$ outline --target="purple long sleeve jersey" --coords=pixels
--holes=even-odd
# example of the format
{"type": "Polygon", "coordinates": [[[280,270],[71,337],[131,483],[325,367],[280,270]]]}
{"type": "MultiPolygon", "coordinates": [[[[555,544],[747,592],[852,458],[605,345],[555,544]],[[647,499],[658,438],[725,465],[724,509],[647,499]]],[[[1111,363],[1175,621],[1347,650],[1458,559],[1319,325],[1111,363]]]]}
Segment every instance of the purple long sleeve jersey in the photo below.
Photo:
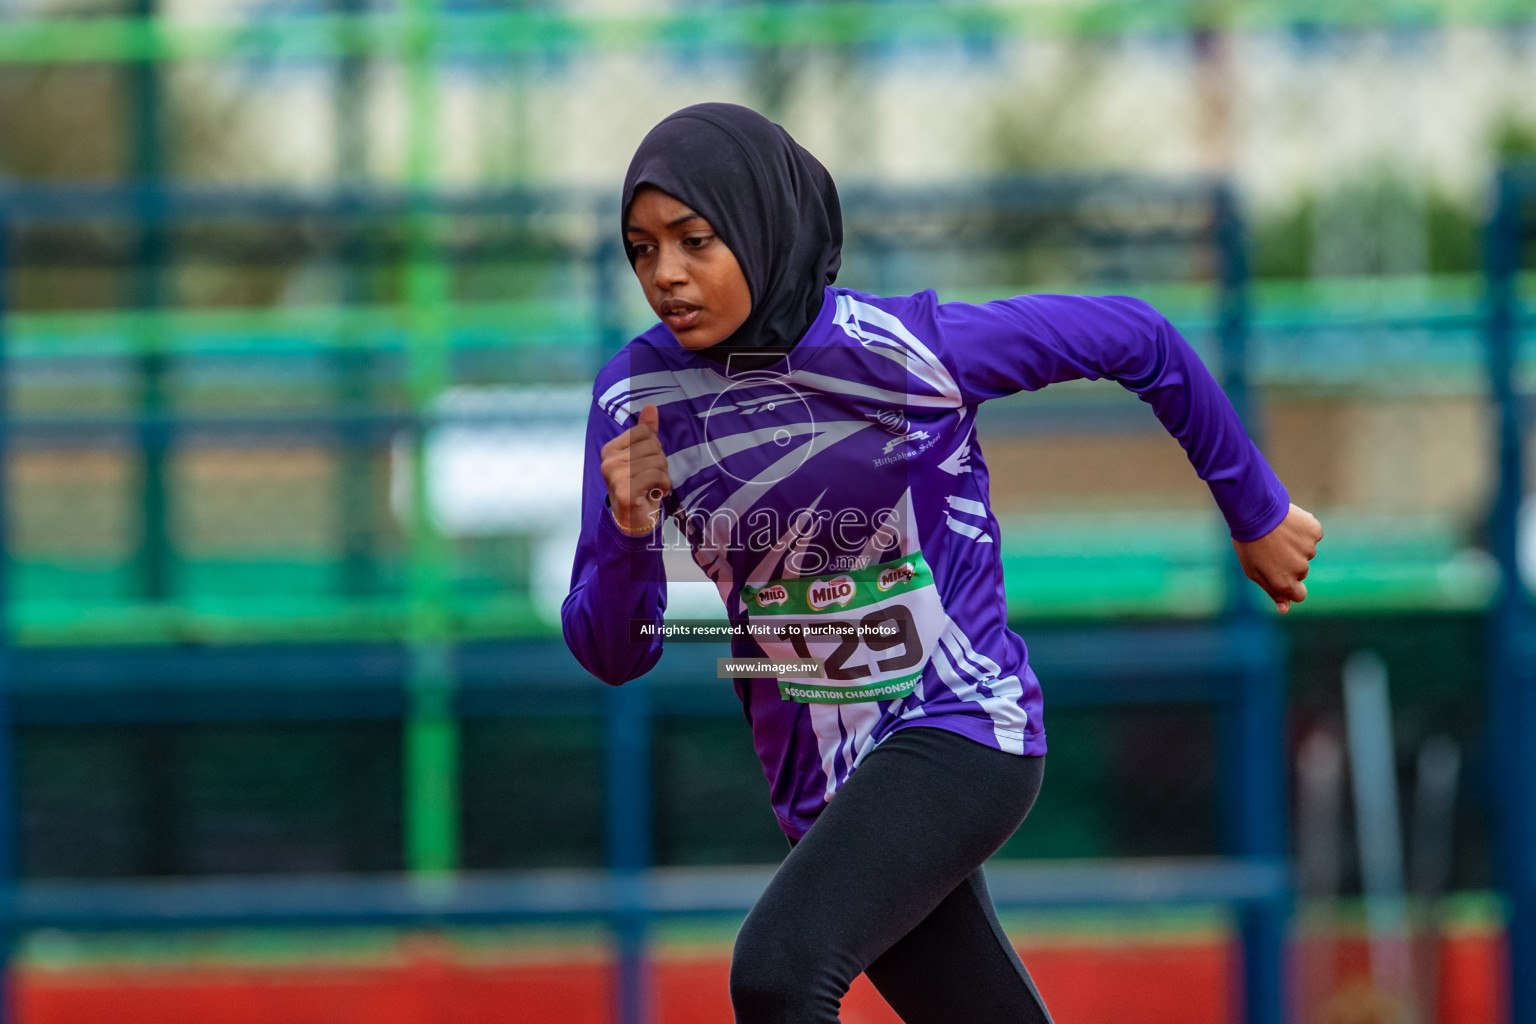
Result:
{"type": "Polygon", "coordinates": [[[684,349],[661,323],[632,341],[598,373],[587,431],[581,535],[562,619],[566,642],[583,667],[612,685],[651,671],[663,652],[660,636],[638,638],[633,622],[660,623],[665,605],[662,529],[638,538],[622,533],[609,513],[599,450],[654,403],[673,489],[666,506],[701,568],[716,583],[731,622],[749,633],[732,641],[734,657],[817,657],[824,661],[824,678],[754,678],[735,681],[783,831],[800,838],[868,751],[896,730],[917,725],[947,729],[1016,755],[1045,753],[1041,690],[1022,639],[1008,628],[998,524],[990,509],[988,475],[975,434],[976,407],[985,400],[1073,379],[1112,378],[1147,401],[1210,488],[1235,539],[1256,539],[1276,527],[1288,512],[1289,496],[1246,433],[1229,401],[1186,341],[1151,306],[1134,298],[1032,295],[979,304],[939,303],[933,291],[891,299],[830,287],[819,314],[799,343],[769,368],[738,372],[684,349]]]}

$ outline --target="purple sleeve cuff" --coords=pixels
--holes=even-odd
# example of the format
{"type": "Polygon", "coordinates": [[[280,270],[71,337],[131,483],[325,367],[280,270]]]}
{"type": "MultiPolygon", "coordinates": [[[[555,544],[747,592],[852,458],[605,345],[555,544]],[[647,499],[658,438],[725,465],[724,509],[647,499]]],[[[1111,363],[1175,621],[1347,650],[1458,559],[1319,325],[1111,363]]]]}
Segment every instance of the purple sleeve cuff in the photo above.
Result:
{"type": "Polygon", "coordinates": [[[1290,508],[1290,499],[1287,491],[1278,479],[1274,479],[1271,490],[1271,501],[1262,513],[1243,523],[1233,525],[1229,524],[1230,534],[1234,540],[1245,541],[1257,540],[1274,530],[1288,515],[1290,508]]]}

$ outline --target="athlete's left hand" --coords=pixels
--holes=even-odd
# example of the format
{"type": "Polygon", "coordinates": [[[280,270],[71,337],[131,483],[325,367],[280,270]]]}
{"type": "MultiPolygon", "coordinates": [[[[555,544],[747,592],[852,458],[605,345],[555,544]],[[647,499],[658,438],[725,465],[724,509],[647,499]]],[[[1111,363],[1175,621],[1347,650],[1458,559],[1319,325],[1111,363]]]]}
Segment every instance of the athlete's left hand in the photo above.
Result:
{"type": "Polygon", "coordinates": [[[1261,587],[1274,602],[1281,613],[1287,613],[1292,603],[1305,600],[1307,591],[1304,580],[1308,574],[1310,561],[1325,533],[1315,516],[1293,503],[1287,515],[1275,529],[1254,541],[1233,541],[1233,545],[1247,577],[1261,587]]]}

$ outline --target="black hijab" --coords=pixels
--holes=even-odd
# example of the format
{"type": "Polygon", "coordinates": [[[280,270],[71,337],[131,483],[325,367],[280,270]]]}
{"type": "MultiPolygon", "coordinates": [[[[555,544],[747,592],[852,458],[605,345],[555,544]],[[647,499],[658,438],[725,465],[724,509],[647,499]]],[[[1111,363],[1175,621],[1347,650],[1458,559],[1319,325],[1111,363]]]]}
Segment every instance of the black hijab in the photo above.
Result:
{"type": "MultiPolygon", "coordinates": [[[[836,187],[823,165],[790,137],[785,130],[749,108],[727,103],[703,103],[684,108],[663,119],[642,141],[631,162],[623,186],[620,228],[623,233],[636,192],[644,184],[656,187],[704,216],[735,256],[749,285],[753,310],[736,333],[698,354],[725,364],[734,352],[756,358],[741,361],[761,365],[775,360],[799,341],[822,307],[825,286],[833,283],[841,263],[842,223],[836,187]]],[[[635,253],[623,236],[632,266],[635,253]]]]}

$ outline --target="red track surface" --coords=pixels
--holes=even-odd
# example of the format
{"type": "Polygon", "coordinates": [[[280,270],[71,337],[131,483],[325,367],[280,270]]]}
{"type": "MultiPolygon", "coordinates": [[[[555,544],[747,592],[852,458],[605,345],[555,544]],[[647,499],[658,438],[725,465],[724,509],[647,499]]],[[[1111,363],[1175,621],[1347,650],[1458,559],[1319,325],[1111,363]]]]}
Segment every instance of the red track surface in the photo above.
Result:
{"type": "MultiPolygon", "coordinates": [[[[21,1024],[460,1024],[606,1024],[608,1020],[608,967],[601,962],[471,965],[423,951],[408,963],[371,967],[271,967],[22,971],[17,990],[21,1024]]],[[[1025,949],[1025,959],[1057,1020],[1072,1024],[1222,1024],[1233,1019],[1229,1009],[1237,951],[1220,942],[1065,944],[1025,949]]],[[[1503,947],[1497,935],[1467,934],[1449,939],[1443,948],[1438,1024],[1498,1024],[1503,947]]],[[[666,957],[656,965],[657,1024],[723,1024],[731,1019],[726,987],[728,962],[720,955],[696,958],[666,957]]],[[[900,1024],[862,977],[843,1005],[845,1024],[900,1024]]],[[[1341,946],[1338,975],[1345,987],[1365,974],[1365,952],[1358,942],[1341,946]]],[[[1349,1020],[1376,1021],[1374,1015],[1349,1020]]]]}

